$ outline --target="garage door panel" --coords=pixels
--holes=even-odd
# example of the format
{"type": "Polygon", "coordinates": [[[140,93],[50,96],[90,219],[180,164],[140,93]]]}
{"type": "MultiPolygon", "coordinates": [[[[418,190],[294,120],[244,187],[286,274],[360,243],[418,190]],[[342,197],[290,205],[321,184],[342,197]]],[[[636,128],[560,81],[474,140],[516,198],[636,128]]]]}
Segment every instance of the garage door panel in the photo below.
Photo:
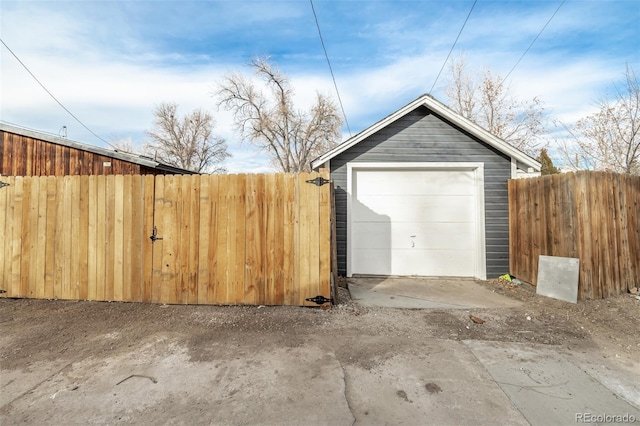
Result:
{"type": "Polygon", "coordinates": [[[356,274],[391,275],[451,276],[474,276],[473,261],[475,251],[469,250],[389,250],[368,248],[360,250],[361,260],[351,271],[356,274]]]}
{"type": "Polygon", "coordinates": [[[358,222],[353,224],[352,237],[352,249],[357,250],[362,248],[389,249],[404,249],[413,248],[417,250],[422,249],[473,249],[474,245],[475,231],[472,224],[422,224],[418,227],[411,223],[358,222]]]}
{"type": "Polygon", "coordinates": [[[474,250],[461,250],[455,249],[453,250],[397,250],[393,252],[391,264],[392,275],[403,275],[408,273],[401,271],[414,271],[407,274],[411,275],[444,276],[473,276],[474,272],[474,250]]]}
{"type": "Polygon", "coordinates": [[[361,196],[372,195],[390,195],[394,196],[413,195],[434,195],[441,194],[444,185],[447,189],[447,194],[454,195],[473,195],[474,171],[417,171],[413,170],[403,171],[394,171],[357,171],[354,181],[357,193],[361,196]],[[410,176],[411,185],[407,185],[407,176],[410,176]]]}
{"type": "Polygon", "coordinates": [[[352,265],[352,274],[393,275],[391,271],[391,254],[388,248],[383,249],[367,248],[358,251],[358,261],[352,265]]]}
{"type": "Polygon", "coordinates": [[[385,220],[407,222],[411,221],[420,222],[472,222],[475,218],[475,209],[470,208],[470,196],[431,195],[433,196],[419,195],[421,196],[369,196],[365,199],[358,199],[353,205],[353,211],[358,220],[368,221],[373,220],[385,220]]]}
{"type": "Polygon", "coordinates": [[[391,227],[391,249],[406,249],[410,248],[419,249],[473,249],[474,245],[475,230],[472,223],[464,224],[456,224],[452,223],[442,224],[425,223],[418,226],[412,223],[393,223],[391,227]]]}
{"type": "Polygon", "coordinates": [[[386,223],[374,222],[359,222],[353,224],[352,235],[352,239],[351,243],[354,250],[362,248],[387,249],[392,246],[391,235],[391,224],[387,222],[386,223]]]}

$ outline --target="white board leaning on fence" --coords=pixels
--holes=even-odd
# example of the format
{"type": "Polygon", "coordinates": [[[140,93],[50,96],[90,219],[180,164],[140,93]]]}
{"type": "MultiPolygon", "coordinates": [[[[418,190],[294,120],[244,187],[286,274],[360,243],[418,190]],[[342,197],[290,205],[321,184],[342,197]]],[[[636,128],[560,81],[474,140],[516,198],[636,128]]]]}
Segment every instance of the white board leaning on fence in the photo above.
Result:
{"type": "Polygon", "coordinates": [[[579,259],[575,258],[549,256],[539,255],[538,275],[536,291],[537,294],[573,303],[577,303],[579,268],[579,259]]]}

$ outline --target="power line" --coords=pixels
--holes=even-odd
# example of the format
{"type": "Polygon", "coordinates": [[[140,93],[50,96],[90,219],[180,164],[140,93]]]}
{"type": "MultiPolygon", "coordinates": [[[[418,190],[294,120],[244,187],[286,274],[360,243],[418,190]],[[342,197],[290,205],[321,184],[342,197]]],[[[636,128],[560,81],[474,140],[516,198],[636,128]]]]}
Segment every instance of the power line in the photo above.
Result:
{"type": "Polygon", "coordinates": [[[350,138],[352,136],[350,128],[344,108],[340,95],[334,74],[327,51],[325,45],[319,24],[316,12],[313,4],[313,0],[310,0],[310,2],[318,32],[319,36],[324,52],[330,71],[335,89],[338,99],[349,134],[350,138]]]}
{"type": "Polygon", "coordinates": [[[31,76],[56,103],[57,103],[72,117],[81,125],[93,135],[100,140],[115,149],[115,147],[107,141],[99,136],[88,127],[67,108],[58,100],[30,70],[20,59],[8,46],[0,37],[0,41],[5,47],[23,67],[31,76]]]}
{"type": "Polygon", "coordinates": [[[465,27],[468,20],[478,0],[474,0],[474,2],[461,28],[448,54],[435,80],[429,92],[431,93],[433,90],[442,72],[443,71],[448,60],[455,47],[460,36],[465,27]]]}
{"type": "Polygon", "coordinates": [[[566,0],[562,0],[562,1],[555,11],[543,27],[527,48],[514,65],[502,81],[506,81],[507,79],[519,64],[520,62],[528,52],[546,28],[551,21],[555,16],[560,9],[562,7],[566,0]]]}

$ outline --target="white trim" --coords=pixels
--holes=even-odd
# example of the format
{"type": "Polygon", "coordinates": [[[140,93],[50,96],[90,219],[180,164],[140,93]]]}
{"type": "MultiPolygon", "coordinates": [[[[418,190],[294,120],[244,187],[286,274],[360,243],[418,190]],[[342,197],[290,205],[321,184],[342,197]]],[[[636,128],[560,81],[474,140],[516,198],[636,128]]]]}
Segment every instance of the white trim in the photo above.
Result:
{"type": "Polygon", "coordinates": [[[511,158],[511,179],[516,179],[517,177],[517,160],[516,160],[513,158],[511,158]]]}
{"type": "Polygon", "coordinates": [[[476,194],[476,241],[477,249],[475,265],[475,278],[486,280],[486,246],[485,223],[484,182],[484,163],[476,162],[436,162],[432,163],[416,162],[348,162],[347,168],[347,277],[352,277],[352,267],[351,262],[353,257],[352,248],[352,218],[353,174],[354,170],[381,169],[430,170],[458,170],[463,171],[470,170],[474,171],[476,194]]]}
{"type": "Polygon", "coordinates": [[[407,105],[381,120],[312,161],[312,168],[315,169],[320,165],[350,148],[378,131],[394,122],[410,112],[421,106],[426,107],[435,113],[473,135],[482,141],[494,147],[511,158],[519,161],[525,166],[532,167],[539,171],[541,167],[541,163],[467,119],[453,111],[429,95],[423,95],[407,105]]]}

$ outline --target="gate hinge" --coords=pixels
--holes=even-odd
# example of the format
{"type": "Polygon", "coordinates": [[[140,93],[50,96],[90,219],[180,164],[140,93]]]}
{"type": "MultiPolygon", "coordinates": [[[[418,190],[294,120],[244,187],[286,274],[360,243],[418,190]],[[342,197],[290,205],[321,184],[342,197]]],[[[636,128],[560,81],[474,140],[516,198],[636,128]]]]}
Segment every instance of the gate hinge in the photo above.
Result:
{"type": "Polygon", "coordinates": [[[315,303],[319,305],[329,302],[332,304],[333,304],[333,299],[328,299],[321,295],[319,295],[314,297],[305,299],[306,301],[315,303]]]}
{"type": "Polygon", "coordinates": [[[153,244],[156,240],[161,240],[164,238],[158,237],[157,236],[157,227],[154,225],[153,227],[152,234],[150,237],[150,238],[153,244]]]}
{"type": "Polygon", "coordinates": [[[0,180],[0,188],[7,186],[10,186],[8,183],[2,182],[0,180]]]}
{"type": "Polygon", "coordinates": [[[328,180],[323,177],[316,177],[315,179],[307,180],[304,182],[314,184],[318,186],[322,186],[327,183],[331,183],[333,181],[329,180],[328,180]]]}

